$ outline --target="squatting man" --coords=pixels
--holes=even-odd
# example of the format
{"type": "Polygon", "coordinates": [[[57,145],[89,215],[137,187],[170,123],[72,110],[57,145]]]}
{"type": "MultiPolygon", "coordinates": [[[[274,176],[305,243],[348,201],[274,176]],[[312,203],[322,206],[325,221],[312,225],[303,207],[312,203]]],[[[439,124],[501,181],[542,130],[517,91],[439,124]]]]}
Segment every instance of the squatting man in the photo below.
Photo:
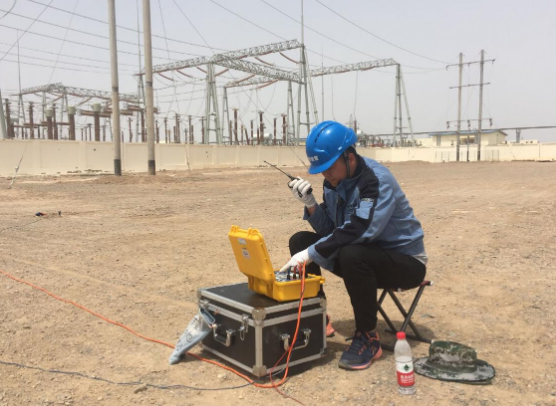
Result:
{"type": "MultiPolygon", "coordinates": [[[[306,140],[306,152],[310,163],[309,174],[321,173],[324,177],[323,190],[323,202],[318,204],[313,194],[309,192],[311,185],[307,180],[297,178],[289,183],[293,197],[305,205],[303,218],[308,221],[315,232],[301,231],[291,237],[289,243],[291,258],[281,271],[306,263],[306,272],[320,276],[323,268],[342,278],[353,307],[356,330],[351,342],[342,355],[339,362],[341,368],[355,370],[369,368],[371,363],[382,355],[379,335],[377,331],[377,288],[407,289],[416,287],[424,280],[427,260],[423,239],[424,235],[420,222],[416,218],[408,201],[395,178],[387,168],[374,160],[358,155],[355,148],[357,137],[353,130],[337,122],[326,121],[319,124],[312,129],[306,140]]],[[[333,335],[334,331],[328,315],[327,336],[333,335]]],[[[320,295],[325,296],[322,289],[320,295]]]]}

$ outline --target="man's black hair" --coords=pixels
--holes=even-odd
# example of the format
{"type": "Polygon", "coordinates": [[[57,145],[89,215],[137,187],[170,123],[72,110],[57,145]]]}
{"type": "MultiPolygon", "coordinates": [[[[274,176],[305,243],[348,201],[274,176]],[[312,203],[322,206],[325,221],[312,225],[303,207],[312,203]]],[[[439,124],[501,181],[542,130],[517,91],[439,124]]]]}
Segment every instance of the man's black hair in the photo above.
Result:
{"type": "Polygon", "coordinates": [[[347,148],[346,151],[347,154],[352,153],[356,155],[357,155],[357,154],[356,150],[354,146],[351,146],[347,148]]]}

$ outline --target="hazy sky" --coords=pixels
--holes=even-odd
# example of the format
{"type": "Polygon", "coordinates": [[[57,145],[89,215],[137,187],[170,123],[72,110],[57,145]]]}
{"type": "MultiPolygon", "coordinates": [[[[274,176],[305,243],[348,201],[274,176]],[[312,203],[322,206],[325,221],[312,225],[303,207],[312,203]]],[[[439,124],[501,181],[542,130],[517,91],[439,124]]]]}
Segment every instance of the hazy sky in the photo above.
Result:
{"type": "MultiPolygon", "coordinates": [[[[464,61],[479,61],[481,48],[486,51],[486,59],[497,59],[494,63],[485,63],[484,81],[492,83],[484,88],[484,117],[493,118],[493,127],[556,125],[556,0],[519,1],[515,0],[420,1],[304,0],[305,38],[310,65],[316,67],[392,58],[402,64],[414,131],[446,130],[446,120],[457,120],[457,91],[448,88],[458,84],[458,67],[446,69],[446,65],[456,63],[460,52],[464,53],[464,61]]],[[[4,16],[15,0],[0,0],[0,79],[3,98],[18,91],[17,46],[4,55],[16,41],[16,28],[22,34],[38,16],[42,14],[20,41],[21,88],[59,82],[66,85],[110,91],[108,24],[69,14],[73,12],[107,22],[107,1],[101,0],[18,0],[10,14],[4,16]],[[69,12],[46,8],[47,4],[69,12]],[[67,27],[94,35],[71,31],[67,27]],[[46,25],[41,20],[60,26],[46,25]]],[[[300,21],[301,5],[300,0],[151,0],[152,26],[155,64],[282,41],[286,39],[301,39],[300,21]]],[[[361,128],[368,133],[391,133],[393,128],[395,79],[395,67],[389,67],[357,73],[353,72],[324,77],[324,118],[348,123],[350,116],[356,117],[361,128]]],[[[137,92],[137,83],[133,73],[138,72],[137,21],[138,0],[117,0],[117,24],[130,29],[118,29],[120,74],[120,91],[130,93],[137,92]]],[[[174,74],[175,82],[159,77],[155,81],[156,94],[155,103],[164,115],[176,112],[198,116],[204,114],[204,81],[191,85],[191,78],[174,74]]],[[[267,131],[271,131],[271,119],[285,112],[287,84],[283,82],[259,90],[237,89],[229,97],[230,107],[238,107],[242,120],[247,126],[257,110],[264,109],[267,131]]],[[[478,87],[464,88],[462,116],[465,120],[478,118],[478,87]]],[[[556,142],[556,130],[522,132],[523,137],[556,142]]],[[[464,67],[463,84],[479,83],[479,64],[464,67]]],[[[280,67],[294,70],[295,64],[278,55],[268,55],[261,58],[280,67]]],[[[313,78],[316,103],[322,120],[322,78],[313,78]]],[[[218,85],[244,77],[245,73],[235,71],[219,76],[218,85]]],[[[183,71],[202,80],[204,73],[196,68],[183,71]]],[[[290,58],[299,59],[299,50],[286,53],[290,58]]]]}

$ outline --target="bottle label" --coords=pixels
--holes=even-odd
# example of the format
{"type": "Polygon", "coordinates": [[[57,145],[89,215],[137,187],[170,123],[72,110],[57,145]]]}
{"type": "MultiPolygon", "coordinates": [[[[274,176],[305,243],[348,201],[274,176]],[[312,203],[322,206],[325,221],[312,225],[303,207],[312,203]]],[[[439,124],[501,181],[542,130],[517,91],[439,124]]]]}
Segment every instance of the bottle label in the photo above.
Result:
{"type": "Polygon", "coordinates": [[[413,362],[396,362],[397,372],[398,384],[401,386],[413,386],[415,382],[413,362]]]}

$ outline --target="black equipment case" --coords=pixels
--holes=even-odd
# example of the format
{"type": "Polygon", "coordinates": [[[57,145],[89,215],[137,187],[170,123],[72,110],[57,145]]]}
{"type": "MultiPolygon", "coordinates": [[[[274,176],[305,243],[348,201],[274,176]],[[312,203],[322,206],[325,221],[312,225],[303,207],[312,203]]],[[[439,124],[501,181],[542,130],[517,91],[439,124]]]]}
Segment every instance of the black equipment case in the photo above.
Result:
{"type": "MultiPolygon", "coordinates": [[[[210,333],[203,339],[202,345],[204,349],[259,378],[268,374],[292,343],[297,321],[299,301],[279,302],[250,290],[247,283],[236,284],[200,289],[197,294],[199,301],[199,306],[209,312],[216,320],[210,333]]],[[[289,366],[296,365],[321,358],[326,348],[326,299],[318,297],[303,300],[300,325],[296,342],[292,351],[289,366]]],[[[285,355],[273,371],[278,372],[285,366],[287,356],[285,355]]]]}

